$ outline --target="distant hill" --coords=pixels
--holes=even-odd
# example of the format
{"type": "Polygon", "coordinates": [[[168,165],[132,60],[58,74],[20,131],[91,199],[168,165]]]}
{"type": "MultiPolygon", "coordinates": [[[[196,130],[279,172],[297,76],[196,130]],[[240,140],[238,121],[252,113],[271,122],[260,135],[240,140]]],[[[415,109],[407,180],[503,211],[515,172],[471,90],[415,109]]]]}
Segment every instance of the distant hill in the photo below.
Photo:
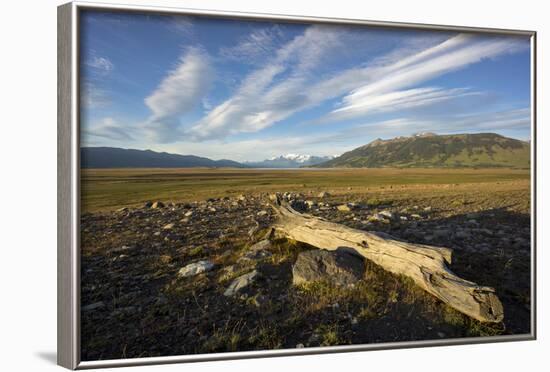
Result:
{"type": "Polygon", "coordinates": [[[207,158],[190,155],[183,155],[171,154],[164,152],[156,152],[149,150],[140,150],[105,147],[83,147],[81,150],[81,168],[179,168],[202,167],[233,167],[242,168],[247,166],[240,163],[229,160],[212,160],[207,158]]]}
{"type": "Polygon", "coordinates": [[[530,143],[492,133],[445,135],[438,135],[431,133],[421,133],[408,137],[399,137],[387,140],[378,139],[366,145],[357,148],[329,161],[314,166],[317,167],[364,167],[369,168],[392,167],[436,167],[449,168],[472,167],[497,167],[528,168],[530,164],[530,143]]]}
{"type": "Polygon", "coordinates": [[[298,168],[306,166],[310,166],[318,164],[329,160],[333,158],[332,156],[317,156],[297,154],[287,154],[276,157],[274,157],[258,162],[246,162],[245,164],[248,166],[258,168],[298,168]]]}

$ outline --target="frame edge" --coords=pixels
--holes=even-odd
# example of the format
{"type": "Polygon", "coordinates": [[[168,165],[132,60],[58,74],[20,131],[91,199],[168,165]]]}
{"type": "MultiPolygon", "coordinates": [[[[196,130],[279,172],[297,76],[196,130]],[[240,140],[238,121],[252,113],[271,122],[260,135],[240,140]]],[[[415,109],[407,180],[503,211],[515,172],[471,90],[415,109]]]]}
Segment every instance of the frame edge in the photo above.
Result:
{"type": "Polygon", "coordinates": [[[74,279],[73,266],[74,256],[72,244],[72,209],[73,191],[71,185],[71,181],[74,175],[72,171],[72,138],[74,134],[72,128],[72,116],[73,112],[72,97],[73,92],[72,81],[73,77],[72,64],[72,57],[73,53],[72,40],[74,30],[72,29],[73,13],[73,3],[67,3],[57,7],[57,128],[58,132],[57,155],[57,364],[68,369],[75,369],[78,364],[76,350],[77,341],[75,337],[75,315],[73,310],[76,299],[73,295],[74,289],[74,279]]]}

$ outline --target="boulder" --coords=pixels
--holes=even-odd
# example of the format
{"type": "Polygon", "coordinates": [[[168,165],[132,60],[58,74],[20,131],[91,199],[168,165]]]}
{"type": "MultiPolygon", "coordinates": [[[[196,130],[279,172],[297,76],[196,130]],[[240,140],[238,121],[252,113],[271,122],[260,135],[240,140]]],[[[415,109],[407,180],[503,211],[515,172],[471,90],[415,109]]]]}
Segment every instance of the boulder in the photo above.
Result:
{"type": "Polygon", "coordinates": [[[266,239],[258,242],[251,246],[246,252],[238,261],[255,260],[259,260],[273,256],[272,253],[267,250],[271,247],[271,242],[266,239]]]}
{"type": "Polygon", "coordinates": [[[179,270],[178,275],[180,277],[188,277],[200,274],[201,273],[211,270],[214,266],[214,264],[209,261],[202,260],[204,261],[200,261],[190,264],[189,264],[179,270]]]}
{"type": "Polygon", "coordinates": [[[247,288],[258,278],[258,273],[256,269],[233,280],[229,286],[224,293],[224,296],[230,297],[235,295],[247,288]]]}
{"type": "Polygon", "coordinates": [[[330,193],[324,191],[318,194],[319,199],[320,198],[330,197],[331,196],[330,193]]]}
{"type": "Polygon", "coordinates": [[[298,285],[303,283],[326,280],[336,285],[347,286],[352,286],[363,277],[365,269],[363,259],[343,249],[338,249],[334,251],[320,250],[305,251],[299,254],[297,259],[292,268],[293,280],[293,284],[298,285]]]}

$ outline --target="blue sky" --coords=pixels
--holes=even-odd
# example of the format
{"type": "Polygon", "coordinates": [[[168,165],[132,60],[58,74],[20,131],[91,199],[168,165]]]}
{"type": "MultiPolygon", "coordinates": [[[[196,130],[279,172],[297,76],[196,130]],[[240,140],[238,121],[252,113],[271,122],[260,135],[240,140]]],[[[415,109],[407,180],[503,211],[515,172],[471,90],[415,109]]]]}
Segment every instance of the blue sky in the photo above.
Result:
{"type": "Polygon", "coordinates": [[[83,12],[81,22],[81,139],[83,146],[107,146],[153,150],[243,161],[261,160],[287,153],[318,155],[337,155],[378,138],[388,138],[429,131],[441,134],[491,132],[525,140],[530,138],[530,43],[527,37],[463,34],[459,33],[349,26],[292,24],[193,17],[91,12],[83,12]]]}

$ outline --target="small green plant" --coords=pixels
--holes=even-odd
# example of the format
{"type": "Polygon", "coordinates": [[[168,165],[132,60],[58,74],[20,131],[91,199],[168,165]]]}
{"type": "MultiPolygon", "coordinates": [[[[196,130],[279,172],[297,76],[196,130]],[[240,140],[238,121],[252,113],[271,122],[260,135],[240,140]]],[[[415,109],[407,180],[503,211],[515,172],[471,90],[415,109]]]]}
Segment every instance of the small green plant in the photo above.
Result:
{"type": "Polygon", "coordinates": [[[363,307],[359,312],[357,315],[358,318],[362,320],[366,320],[373,319],[378,317],[378,314],[374,311],[372,310],[368,307],[363,307]]]}
{"type": "Polygon", "coordinates": [[[341,344],[342,342],[339,337],[337,325],[320,325],[314,332],[319,335],[320,339],[320,346],[332,346],[341,344]]]}
{"type": "Polygon", "coordinates": [[[189,251],[189,255],[192,256],[198,256],[203,254],[204,252],[204,247],[202,246],[198,246],[193,248],[189,251]]]}
{"type": "Polygon", "coordinates": [[[239,344],[241,341],[241,334],[240,334],[242,327],[241,322],[237,322],[231,325],[228,321],[223,328],[215,328],[213,332],[203,344],[201,348],[203,352],[214,352],[233,351],[237,351],[239,344]]]}
{"type": "Polygon", "coordinates": [[[250,344],[254,345],[255,348],[261,350],[267,350],[278,349],[282,347],[283,339],[277,330],[276,326],[270,325],[264,322],[260,322],[260,325],[254,331],[252,335],[248,340],[250,344]]]}

